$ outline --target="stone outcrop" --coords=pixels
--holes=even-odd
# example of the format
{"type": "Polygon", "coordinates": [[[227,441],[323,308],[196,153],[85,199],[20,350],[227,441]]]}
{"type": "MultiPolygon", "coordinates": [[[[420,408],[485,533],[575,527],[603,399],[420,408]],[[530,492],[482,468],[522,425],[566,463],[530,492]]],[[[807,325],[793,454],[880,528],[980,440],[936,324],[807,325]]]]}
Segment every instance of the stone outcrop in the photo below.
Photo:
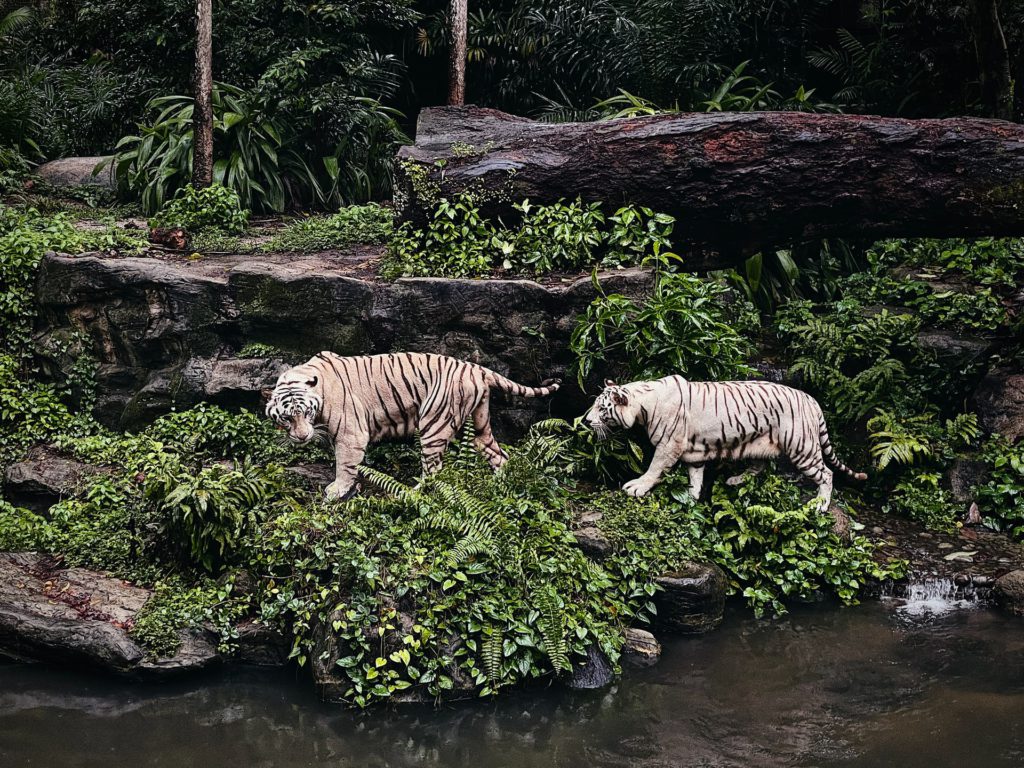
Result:
{"type": "Polygon", "coordinates": [[[3,475],[3,495],[11,503],[44,513],[51,505],[72,494],[86,477],[106,470],[63,456],[50,446],[36,446],[23,460],[9,466],[3,475]]]}
{"type": "Polygon", "coordinates": [[[109,576],[82,568],[59,568],[48,556],[31,553],[0,553],[0,654],[18,658],[31,658],[89,666],[139,678],[162,678],[207,667],[220,659],[213,644],[200,633],[183,633],[181,649],[172,657],[151,660],[128,634],[137,615],[151,595],[150,591],[109,576]]]}
{"type": "Polygon", "coordinates": [[[715,564],[690,562],[672,572],[657,578],[654,582],[662,589],[653,596],[657,612],[655,624],[656,628],[670,632],[684,634],[699,634],[716,628],[721,622],[723,617],[727,586],[727,580],[724,572],[715,564]]]}
{"type": "Polygon", "coordinates": [[[89,156],[63,158],[50,161],[41,165],[35,170],[35,174],[54,187],[97,186],[112,190],[116,188],[116,182],[113,176],[113,166],[109,165],[99,172],[95,172],[98,165],[107,158],[103,156],[89,156]]]}
{"type": "Polygon", "coordinates": [[[981,425],[989,432],[997,432],[1012,442],[1018,441],[1024,437],[1024,372],[1005,369],[990,371],[979,385],[973,397],[974,405],[978,413],[981,425]]]}
{"type": "MultiPolygon", "coordinates": [[[[97,414],[105,423],[125,427],[144,423],[174,406],[186,407],[202,400],[233,406],[259,407],[259,388],[272,385],[282,365],[299,362],[324,349],[351,355],[405,350],[443,353],[477,361],[528,385],[558,375],[567,383],[552,401],[496,397],[491,405],[499,430],[519,432],[538,418],[553,412],[576,416],[586,403],[566,372],[574,360],[567,344],[577,316],[596,296],[590,278],[546,284],[520,279],[472,280],[417,278],[385,283],[366,275],[364,248],[356,265],[353,254],[209,256],[197,260],[107,256],[102,254],[46,255],[40,269],[37,294],[41,312],[37,339],[41,350],[57,349],[83,331],[99,361],[97,414]],[[263,359],[240,359],[238,352],[255,342],[279,351],[263,359]]],[[[650,274],[637,270],[621,270],[601,276],[604,289],[636,295],[650,287],[650,274]]],[[[59,355],[53,353],[50,365],[60,367],[59,355]]]]}

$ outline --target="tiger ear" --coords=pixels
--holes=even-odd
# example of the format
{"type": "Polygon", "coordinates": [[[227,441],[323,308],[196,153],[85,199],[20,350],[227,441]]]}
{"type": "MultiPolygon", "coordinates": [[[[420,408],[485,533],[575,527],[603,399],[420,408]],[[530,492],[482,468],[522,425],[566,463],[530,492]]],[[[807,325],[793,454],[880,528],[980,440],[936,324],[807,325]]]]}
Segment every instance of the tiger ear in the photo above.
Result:
{"type": "Polygon", "coordinates": [[[610,379],[606,379],[604,382],[605,387],[614,387],[615,385],[614,381],[610,379]]]}
{"type": "Polygon", "coordinates": [[[318,383],[318,378],[319,377],[315,376],[311,379],[305,382],[307,386],[312,387],[316,387],[318,383]]]}
{"type": "Polygon", "coordinates": [[[265,404],[269,402],[273,395],[273,389],[265,388],[260,390],[261,403],[265,404]]]}
{"type": "Polygon", "coordinates": [[[628,398],[626,394],[620,391],[615,391],[612,396],[615,404],[619,406],[628,406],[628,398]]]}

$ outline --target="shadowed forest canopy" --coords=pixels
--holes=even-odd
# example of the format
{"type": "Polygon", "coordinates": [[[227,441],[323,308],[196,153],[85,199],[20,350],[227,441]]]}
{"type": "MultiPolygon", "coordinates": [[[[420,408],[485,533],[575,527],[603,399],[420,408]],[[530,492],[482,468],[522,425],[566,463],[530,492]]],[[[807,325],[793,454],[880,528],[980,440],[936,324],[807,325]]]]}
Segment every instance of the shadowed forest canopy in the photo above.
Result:
{"type": "MultiPolygon", "coordinates": [[[[770,109],[864,113],[910,117],[977,116],[1011,118],[1021,113],[1024,67],[1021,0],[938,2],[907,0],[741,2],[737,0],[485,0],[469,3],[466,102],[544,120],[581,120],[662,110],[723,111],[770,109]]],[[[420,107],[445,103],[447,84],[446,0],[381,0],[311,4],[280,0],[223,0],[214,9],[215,140],[220,179],[228,175],[246,203],[269,210],[303,203],[331,206],[388,195],[392,151],[412,129],[420,107]],[[247,189],[237,178],[255,174],[260,189],[247,189]]],[[[155,197],[171,193],[187,180],[188,116],[194,49],[193,0],[141,0],[128,4],[111,0],[3,0],[0,11],[0,146],[16,146],[36,159],[112,152],[119,137],[153,135],[151,155],[118,165],[120,180],[155,197]],[[151,160],[174,171],[159,190],[138,167],[151,160]]]]}

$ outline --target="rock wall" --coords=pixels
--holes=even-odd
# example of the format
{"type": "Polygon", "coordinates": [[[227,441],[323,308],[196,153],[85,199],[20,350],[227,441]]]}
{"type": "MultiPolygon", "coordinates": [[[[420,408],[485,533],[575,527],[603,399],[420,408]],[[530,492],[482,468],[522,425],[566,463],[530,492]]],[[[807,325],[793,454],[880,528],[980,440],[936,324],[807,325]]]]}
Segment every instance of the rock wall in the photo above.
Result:
{"type": "MultiPolygon", "coordinates": [[[[120,427],[138,426],[174,407],[186,407],[202,400],[257,409],[260,387],[270,386],[283,366],[300,362],[323,349],[349,355],[405,350],[442,353],[476,361],[529,385],[552,376],[565,377],[567,386],[550,401],[495,398],[493,409],[499,434],[517,433],[548,413],[572,417],[582,412],[586,399],[571,380],[569,338],[577,316],[596,296],[590,278],[543,284],[528,280],[402,279],[392,283],[380,282],[339,255],[208,256],[195,260],[113,256],[94,253],[75,256],[48,254],[41,265],[37,289],[40,308],[37,342],[55,368],[66,364],[56,350],[85,342],[99,362],[97,414],[103,422],[120,427]],[[240,358],[238,353],[249,344],[269,345],[276,351],[268,357],[240,358]]],[[[634,295],[648,290],[651,276],[635,269],[603,274],[599,280],[605,289],[634,295]]]]}

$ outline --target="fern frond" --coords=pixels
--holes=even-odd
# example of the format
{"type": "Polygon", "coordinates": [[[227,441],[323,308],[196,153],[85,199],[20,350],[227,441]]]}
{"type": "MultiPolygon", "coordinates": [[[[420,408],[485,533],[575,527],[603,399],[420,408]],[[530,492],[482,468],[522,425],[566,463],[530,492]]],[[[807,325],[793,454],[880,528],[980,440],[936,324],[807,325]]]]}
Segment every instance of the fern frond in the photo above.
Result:
{"type": "Polygon", "coordinates": [[[493,624],[488,624],[484,631],[485,636],[482,646],[482,661],[485,673],[493,686],[500,684],[503,650],[504,632],[493,624]]]}
{"type": "Polygon", "coordinates": [[[367,481],[385,493],[411,505],[420,503],[424,500],[421,492],[407,486],[388,474],[362,464],[359,468],[359,474],[367,481]]]}
{"type": "Polygon", "coordinates": [[[565,621],[564,612],[552,587],[548,586],[534,593],[534,605],[539,614],[538,626],[545,650],[555,670],[561,672],[569,672],[572,668],[568,653],[568,644],[565,637],[565,621]]]}

